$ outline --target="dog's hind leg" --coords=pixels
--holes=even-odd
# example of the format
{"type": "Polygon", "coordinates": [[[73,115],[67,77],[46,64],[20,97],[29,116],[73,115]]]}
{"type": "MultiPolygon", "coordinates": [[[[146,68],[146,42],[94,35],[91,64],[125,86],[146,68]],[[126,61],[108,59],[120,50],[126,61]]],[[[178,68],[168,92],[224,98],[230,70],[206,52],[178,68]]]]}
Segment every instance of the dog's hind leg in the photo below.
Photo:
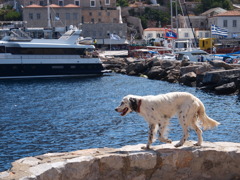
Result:
{"type": "Polygon", "coordinates": [[[188,120],[190,116],[191,112],[187,112],[186,108],[184,111],[180,111],[178,115],[179,121],[182,127],[183,131],[183,136],[180,141],[180,142],[175,145],[175,147],[179,147],[183,145],[189,136],[188,129],[188,120]]]}
{"type": "Polygon", "coordinates": [[[149,124],[148,140],[148,142],[146,146],[147,147],[142,147],[142,149],[150,149],[150,145],[151,145],[153,141],[154,133],[156,126],[155,124],[149,124]]]}
{"type": "MultiPolygon", "coordinates": [[[[163,125],[159,123],[158,125],[159,127],[159,132],[158,130],[159,139],[158,137],[159,141],[167,143],[172,143],[172,140],[165,138],[164,134],[165,135],[167,129],[168,123],[163,123],[163,125]]],[[[166,122],[168,122],[167,120],[166,122]]]]}
{"type": "Polygon", "coordinates": [[[181,125],[183,129],[183,136],[179,143],[175,145],[175,147],[179,147],[183,145],[189,136],[188,129],[189,126],[192,126],[197,133],[198,135],[199,140],[197,144],[200,143],[201,145],[202,137],[202,133],[201,129],[198,128],[196,124],[197,122],[197,111],[198,105],[194,100],[192,103],[187,105],[188,106],[183,106],[181,111],[178,113],[178,117],[181,125]]]}
{"type": "Polygon", "coordinates": [[[183,145],[189,136],[188,129],[188,127],[184,125],[182,125],[183,131],[183,136],[179,143],[176,144],[175,147],[179,147],[183,145]]]}
{"type": "Polygon", "coordinates": [[[197,116],[195,113],[192,124],[192,128],[194,129],[198,136],[198,142],[195,144],[193,145],[197,146],[201,146],[201,145],[203,141],[202,135],[202,131],[197,124],[197,116]]]}

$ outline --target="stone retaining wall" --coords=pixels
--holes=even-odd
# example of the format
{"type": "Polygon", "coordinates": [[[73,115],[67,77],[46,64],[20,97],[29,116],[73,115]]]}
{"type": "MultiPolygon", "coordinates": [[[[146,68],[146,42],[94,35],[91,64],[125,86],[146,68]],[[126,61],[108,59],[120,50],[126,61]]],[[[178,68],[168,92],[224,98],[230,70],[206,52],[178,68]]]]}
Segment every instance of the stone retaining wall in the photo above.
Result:
{"type": "Polygon", "coordinates": [[[149,180],[157,180],[161,179],[168,180],[196,180],[194,179],[203,180],[227,180],[236,180],[240,179],[240,143],[220,142],[211,143],[205,141],[201,147],[192,146],[194,142],[187,141],[184,147],[176,148],[173,146],[178,142],[173,142],[173,144],[166,144],[152,147],[154,149],[147,151],[140,148],[144,145],[135,145],[127,146],[117,149],[105,148],[97,149],[81,150],[73,152],[61,153],[51,153],[33,157],[28,157],[15,161],[11,170],[0,173],[0,179],[5,180],[15,179],[26,180],[149,180]]]}

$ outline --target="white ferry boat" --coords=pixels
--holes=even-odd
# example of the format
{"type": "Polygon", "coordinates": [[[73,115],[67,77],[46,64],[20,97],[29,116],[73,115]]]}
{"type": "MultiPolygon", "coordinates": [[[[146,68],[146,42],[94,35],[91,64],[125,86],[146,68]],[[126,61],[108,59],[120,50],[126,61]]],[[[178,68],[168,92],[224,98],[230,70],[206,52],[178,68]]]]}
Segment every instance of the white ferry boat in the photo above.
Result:
{"type": "Polygon", "coordinates": [[[4,37],[0,42],[0,79],[15,78],[33,78],[56,77],[98,76],[103,74],[103,67],[101,62],[99,58],[94,56],[92,52],[96,49],[93,45],[79,44],[78,41],[79,35],[80,37],[81,30],[77,29],[72,29],[68,31],[62,36],[58,39],[32,39],[19,29],[12,29],[9,34],[10,35],[4,37]]]}

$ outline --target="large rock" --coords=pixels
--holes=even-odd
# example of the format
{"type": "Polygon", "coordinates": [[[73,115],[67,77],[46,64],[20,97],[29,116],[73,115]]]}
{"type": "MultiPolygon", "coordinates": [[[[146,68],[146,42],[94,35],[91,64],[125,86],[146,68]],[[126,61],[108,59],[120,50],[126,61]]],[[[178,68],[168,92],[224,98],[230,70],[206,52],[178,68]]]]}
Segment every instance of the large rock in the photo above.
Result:
{"type": "Polygon", "coordinates": [[[173,144],[165,144],[152,147],[152,150],[141,150],[142,145],[137,145],[127,146],[117,149],[106,148],[98,149],[79,150],[79,151],[63,153],[52,153],[34,157],[28,157],[15,161],[11,170],[0,173],[0,180],[55,180],[96,180],[100,179],[115,180],[143,180],[147,179],[152,180],[157,180],[161,179],[168,180],[180,179],[185,180],[191,180],[195,179],[206,180],[211,180],[240,179],[240,143],[220,142],[211,143],[209,142],[204,142],[201,147],[192,145],[196,142],[187,141],[185,145],[179,148],[175,148],[174,145],[178,142],[173,142],[173,144]]]}
{"type": "Polygon", "coordinates": [[[135,62],[137,63],[132,63],[127,66],[126,71],[128,75],[138,75],[144,73],[146,71],[148,67],[146,63],[144,62],[135,62]]]}
{"type": "Polygon", "coordinates": [[[224,68],[225,70],[234,69],[234,67],[233,67],[229,64],[228,64],[221,60],[212,60],[214,61],[209,61],[209,62],[213,67],[218,68],[224,68]]]}
{"type": "Polygon", "coordinates": [[[179,82],[180,83],[184,85],[191,86],[191,87],[196,86],[196,79],[197,75],[193,72],[188,72],[190,73],[187,73],[180,77],[179,82]]]}
{"type": "Polygon", "coordinates": [[[226,77],[230,77],[228,76],[234,77],[232,78],[239,77],[240,75],[240,69],[234,69],[232,70],[224,70],[216,71],[206,72],[203,78],[202,82],[206,85],[210,84],[223,85],[218,83],[220,82],[226,77]]]}
{"type": "Polygon", "coordinates": [[[166,70],[162,69],[162,67],[160,66],[154,66],[145,74],[147,75],[149,79],[155,79],[160,80],[165,77],[167,76],[166,70]]]}
{"type": "Polygon", "coordinates": [[[224,95],[235,93],[237,89],[237,87],[235,83],[236,82],[229,82],[231,83],[227,83],[220,86],[215,87],[215,90],[217,94],[226,94],[224,95]]]}

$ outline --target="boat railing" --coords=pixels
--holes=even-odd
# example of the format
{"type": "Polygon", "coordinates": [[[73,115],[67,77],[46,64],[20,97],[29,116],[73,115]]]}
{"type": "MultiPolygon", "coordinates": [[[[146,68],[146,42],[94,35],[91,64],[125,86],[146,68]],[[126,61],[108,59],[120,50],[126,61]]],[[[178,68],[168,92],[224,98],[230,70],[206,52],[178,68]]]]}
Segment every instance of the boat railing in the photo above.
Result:
{"type": "Polygon", "coordinates": [[[10,36],[9,41],[20,41],[18,40],[23,41],[31,41],[32,39],[31,37],[20,29],[18,28],[12,28],[14,29],[10,29],[9,36],[10,36]]]}

